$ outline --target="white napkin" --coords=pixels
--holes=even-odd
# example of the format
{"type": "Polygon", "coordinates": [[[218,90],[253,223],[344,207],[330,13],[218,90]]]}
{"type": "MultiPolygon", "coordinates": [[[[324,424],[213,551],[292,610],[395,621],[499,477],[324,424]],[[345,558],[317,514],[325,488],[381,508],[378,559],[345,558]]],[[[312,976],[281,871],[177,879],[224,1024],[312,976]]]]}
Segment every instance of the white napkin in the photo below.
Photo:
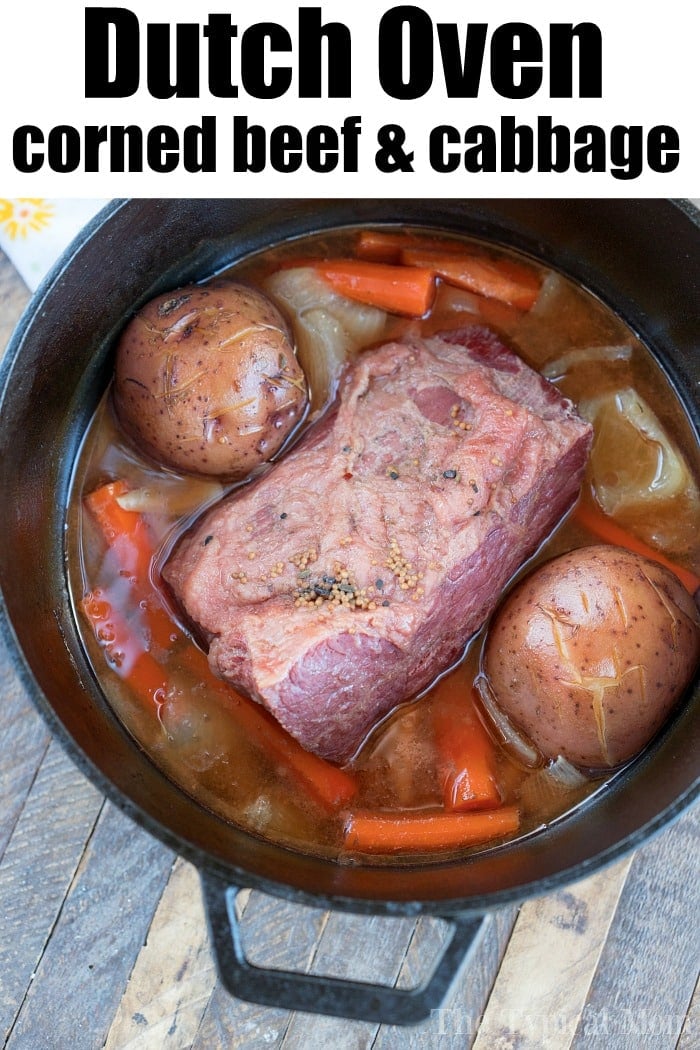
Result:
{"type": "Polygon", "coordinates": [[[35,290],[46,274],[80,230],[108,201],[101,199],[0,199],[0,248],[9,258],[31,291],[35,290]]]}

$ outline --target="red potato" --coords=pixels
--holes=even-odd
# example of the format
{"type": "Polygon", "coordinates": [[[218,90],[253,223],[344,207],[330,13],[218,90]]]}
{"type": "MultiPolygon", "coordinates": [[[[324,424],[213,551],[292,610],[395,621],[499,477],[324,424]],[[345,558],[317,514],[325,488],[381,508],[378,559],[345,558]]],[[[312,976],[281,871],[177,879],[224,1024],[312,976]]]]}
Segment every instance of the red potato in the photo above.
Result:
{"type": "Polygon", "coordinates": [[[691,679],[700,659],[700,622],[697,609],[689,593],[668,569],[635,553],[610,545],[595,545],[574,550],[541,566],[516,587],[495,617],[486,640],[482,668],[493,701],[548,759],[561,755],[583,770],[616,768],[642,750],[660,728],[691,679]]]}
{"type": "Polygon", "coordinates": [[[306,378],[296,358],[288,325],[278,310],[261,292],[237,282],[218,278],[204,285],[189,285],[160,296],[147,303],[128,324],[118,344],[115,368],[114,403],[121,426],[140,449],[160,464],[181,472],[239,480],[276,453],[304,414],[308,398],[306,378]]]}

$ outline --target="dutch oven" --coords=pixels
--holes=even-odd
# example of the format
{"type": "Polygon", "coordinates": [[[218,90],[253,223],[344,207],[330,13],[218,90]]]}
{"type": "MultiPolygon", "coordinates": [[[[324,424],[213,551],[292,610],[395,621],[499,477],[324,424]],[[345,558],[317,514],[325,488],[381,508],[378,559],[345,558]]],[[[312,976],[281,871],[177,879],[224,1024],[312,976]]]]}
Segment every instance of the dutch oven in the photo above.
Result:
{"type": "Polygon", "coordinates": [[[486,915],[503,905],[548,892],[587,875],[639,846],[676,818],[697,798],[700,762],[700,697],[697,682],[667,726],[642,755],[575,811],[523,839],[462,859],[396,866],[342,865],[263,842],[203,809],[160,772],[124,728],[105,699],[81,645],[69,601],[64,560],[64,513],[72,467],[82,434],[109,379],[115,337],[129,315],[152,296],[218,271],[249,253],[313,231],[372,223],[402,223],[457,231],[514,247],[570,276],[615,310],[651,350],[684,404],[697,437],[700,426],[697,276],[700,258],[700,220],[692,205],[664,200],[167,200],[114,201],[87,226],[34,295],[8,346],[0,371],[0,622],[21,679],[49,725],[87,776],[132,818],[196,865],[201,875],[212,937],[223,983],[237,996],[272,1005],[395,1023],[418,1021],[439,1005],[453,976],[480,936],[486,915]],[[367,914],[444,917],[453,934],[434,969],[417,988],[406,990],[259,968],[246,960],[232,905],[238,887],[253,887],[297,902],[367,914]]]}

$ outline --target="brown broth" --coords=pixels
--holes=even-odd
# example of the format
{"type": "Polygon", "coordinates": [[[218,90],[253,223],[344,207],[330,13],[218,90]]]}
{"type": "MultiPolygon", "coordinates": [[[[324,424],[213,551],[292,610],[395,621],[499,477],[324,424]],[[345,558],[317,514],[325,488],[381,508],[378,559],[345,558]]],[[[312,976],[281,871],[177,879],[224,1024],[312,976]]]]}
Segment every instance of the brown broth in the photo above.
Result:
{"type": "MultiPolygon", "coordinates": [[[[70,583],[84,645],[106,695],[126,727],[161,770],[203,806],[229,821],[285,846],[351,863],[354,858],[343,851],[343,827],[350,810],[430,812],[441,806],[441,782],[437,770],[432,728],[436,690],[429,690],[420,699],[410,698],[377,726],[348,767],[357,780],[358,792],[351,804],[333,808],[319,803],[284,762],[269,755],[242,729],[235,713],[236,693],[209,687],[183,668],[183,651],[195,643],[183,636],[186,629],[159,589],[155,571],[153,586],[159,601],[165,603],[180,640],[165,660],[171,688],[155,705],[145,703],[107,663],[104,651],[78,610],[83,594],[97,587],[114,588],[116,571],[83,504],[84,495],[109,478],[124,478],[131,488],[151,487],[158,495],[154,511],[146,514],[162,558],[193,519],[220,492],[206,483],[159,469],[145,459],[123,438],[114,419],[108,391],[89,426],[76,467],[68,517],[68,558],[70,583]]],[[[473,313],[454,310],[453,296],[443,290],[430,317],[421,322],[424,334],[467,321],[486,322],[508,338],[536,370],[573,350],[595,346],[624,346],[630,349],[625,359],[577,365],[559,386],[575,402],[600,395],[604,390],[630,386],[647,399],[677,446],[683,449],[695,478],[700,477],[698,450],[685,415],[651,356],[622,322],[589,294],[561,276],[544,271],[545,291],[529,314],[486,298],[462,296],[473,313]]],[[[569,787],[555,779],[543,763],[530,769],[499,744],[496,749],[497,778],[504,802],[519,805],[523,835],[570,811],[605,781],[588,779],[569,787]]],[[[700,571],[700,545],[696,534],[697,505],[680,495],[655,509],[653,519],[628,517],[625,523],[695,571],[700,571]]],[[[234,267],[230,274],[254,284],[292,257],[350,254],[353,231],[306,239],[254,257],[234,267]]],[[[449,672],[449,688],[459,690],[470,705],[484,631],[468,644],[462,662],[449,672]]],[[[565,520],[518,576],[539,561],[592,540],[584,529],[565,520]]],[[[400,333],[406,322],[397,318],[395,332],[400,333]]]]}

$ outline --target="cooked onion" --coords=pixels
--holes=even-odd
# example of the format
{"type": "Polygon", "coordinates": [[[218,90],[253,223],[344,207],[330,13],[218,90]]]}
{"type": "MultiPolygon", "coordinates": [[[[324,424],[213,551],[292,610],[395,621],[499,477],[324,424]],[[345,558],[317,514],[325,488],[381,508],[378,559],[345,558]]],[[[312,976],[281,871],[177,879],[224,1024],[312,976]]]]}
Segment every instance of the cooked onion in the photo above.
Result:
{"type": "Polygon", "coordinates": [[[578,402],[580,413],[593,424],[596,436],[590,458],[589,471],[590,480],[597,499],[605,511],[611,515],[682,495],[697,502],[698,491],[683,455],[673,442],[650,406],[634,389],[628,387],[578,402]]]}
{"type": "Polygon", "coordinates": [[[513,757],[524,765],[534,768],[542,764],[543,758],[537,749],[532,745],[528,739],[519,732],[500,708],[488,680],[485,675],[481,674],[474,681],[484,708],[503,746],[513,757]]]}
{"type": "Polygon", "coordinates": [[[557,297],[565,286],[564,280],[556,272],[549,272],[546,276],[542,284],[539,295],[535,303],[529,311],[530,316],[537,316],[545,313],[549,310],[552,303],[557,297]]]}
{"type": "Polygon", "coordinates": [[[562,792],[578,792],[582,786],[588,783],[588,779],[565,759],[560,755],[557,760],[536,771],[524,781],[520,797],[521,805],[530,811],[546,815],[552,805],[560,808],[562,792]]]}
{"type": "Polygon", "coordinates": [[[388,315],[384,311],[352,301],[338,294],[310,267],[300,267],[277,271],[263,282],[264,290],[289,316],[295,335],[298,359],[306,375],[311,391],[311,413],[321,410],[334,396],[338,379],[344,365],[351,355],[379,340],[385,329],[388,315]]]}
{"type": "Polygon", "coordinates": [[[560,379],[572,369],[583,364],[617,361],[622,360],[626,361],[630,359],[632,354],[632,347],[628,345],[620,345],[618,346],[598,346],[574,349],[553,361],[549,362],[542,368],[541,373],[545,378],[554,381],[560,379]]]}
{"type": "Polygon", "coordinates": [[[221,496],[224,490],[220,483],[206,480],[198,480],[193,478],[185,485],[172,485],[155,483],[132,489],[117,497],[117,502],[123,509],[140,513],[159,513],[167,504],[168,512],[184,516],[200,508],[203,504],[211,502],[221,496]]]}
{"type": "Polygon", "coordinates": [[[352,352],[354,344],[343,325],[325,309],[315,308],[296,316],[293,321],[299,361],[305,373],[310,390],[310,408],[312,413],[324,407],[334,396],[341,371],[352,352]]]}
{"type": "Polygon", "coordinates": [[[543,772],[545,772],[561,785],[570,788],[578,788],[587,782],[587,778],[574,766],[569,762],[563,756],[559,756],[556,760],[550,763],[543,772]]]}
{"type": "Polygon", "coordinates": [[[483,298],[469,291],[444,283],[439,283],[433,310],[434,315],[465,312],[478,315],[483,298]]]}

